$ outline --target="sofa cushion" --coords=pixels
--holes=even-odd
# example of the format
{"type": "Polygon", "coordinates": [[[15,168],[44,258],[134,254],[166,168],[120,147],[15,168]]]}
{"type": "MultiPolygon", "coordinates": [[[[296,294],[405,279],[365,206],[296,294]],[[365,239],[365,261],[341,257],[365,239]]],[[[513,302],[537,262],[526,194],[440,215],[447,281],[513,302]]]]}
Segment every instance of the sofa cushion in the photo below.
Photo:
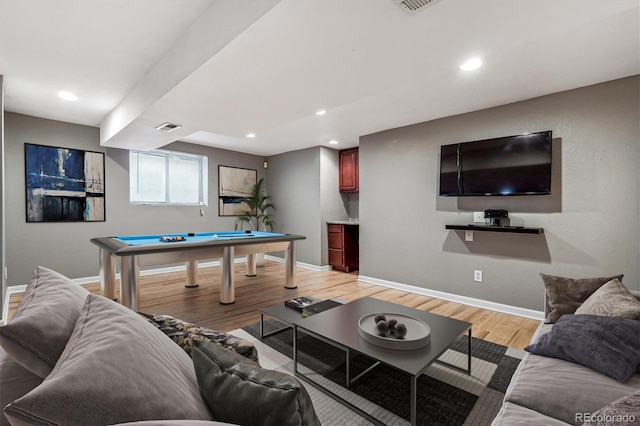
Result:
{"type": "Polygon", "coordinates": [[[110,424],[142,420],[175,419],[211,420],[207,407],[200,395],[192,362],[188,355],[162,333],[134,312],[102,296],[89,295],[66,347],[54,369],[40,385],[28,394],[5,407],[5,413],[13,425],[90,424],[110,424]]]}
{"type": "Polygon", "coordinates": [[[192,356],[201,392],[215,420],[239,424],[271,426],[303,425],[311,426],[320,424],[313,407],[311,399],[303,386],[295,377],[281,372],[263,369],[256,363],[212,342],[204,341],[194,341],[192,356]]]}
{"type": "Polygon", "coordinates": [[[121,423],[112,426],[228,426],[233,424],[214,421],[194,420],[156,420],[152,421],[144,421],[121,423]]]}
{"type": "Polygon", "coordinates": [[[619,425],[629,425],[638,424],[635,422],[640,420],[640,390],[632,394],[619,399],[597,411],[589,415],[585,415],[586,420],[583,426],[619,425]]]}
{"type": "Polygon", "coordinates": [[[640,318],[640,301],[630,293],[630,292],[617,278],[606,283],[594,292],[575,312],[575,314],[588,314],[608,316],[612,316],[636,320],[640,318]]]}
{"type": "Polygon", "coordinates": [[[144,318],[164,333],[187,352],[191,356],[192,340],[206,340],[215,342],[258,363],[258,354],[256,348],[252,343],[229,334],[222,332],[210,329],[178,319],[168,315],[162,315],[139,312],[144,318]]]}
{"type": "MultiPolygon", "coordinates": [[[[28,393],[40,384],[44,379],[28,371],[19,364],[3,350],[0,348],[0,408],[4,407],[8,404],[28,393]]],[[[5,426],[9,425],[8,420],[3,413],[0,416],[0,426],[5,426]]]]}
{"type": "Polygon", "coordinates": [[[575,279],[563,277],[540,274],[544,283],[548,298],[548,303],[551,310],[546,319],[546,323],[554,323],[564,314],[573,314],[580,305],[593,293],[604,284],[616,278],[622,281],[623,275],[614,276],[605,278],[593,278],[575,279]]]}
{"type": "Polygon", "coordinates": [[[567,423],[532,410],[506,401],[502,406],[498,414],[492,422],[492,426],[529,426],[533,425],[556,426],[564,426],[568,425],[567,423]]]}
{"type": "Polygon", "coordinates": [[[627,381],[636,371],[640,362],[640,321],[611,317],[592,315],[564,315],[555,323],[550,332],[544,335],[535,343],[526,347],[526,351],[539,355],[557,358],[583,365],[622,382],[627,381]]]}
{"type": "Polygon", "coordinates": [[[43,378],[51,372],[67,343],[89,292],[63,275],[49,269],[39,266],[35,270],[11,321],[6,325],[0,328],[0,344],[4,350],[26,369],[43,378]]]}
{"type": "Polygon", "coordinates": [[[578,364],[572,363],[567,361],[530,354],[526,354],[519,366],[505,395],[505,401],[522,406],[568,423],[578,425],[583,423],[575,418],[576,413],[592,413],[616,400],[632,393],[640,388],[640,375],[633,375],[629,381],[622,383],[578,364]]]}

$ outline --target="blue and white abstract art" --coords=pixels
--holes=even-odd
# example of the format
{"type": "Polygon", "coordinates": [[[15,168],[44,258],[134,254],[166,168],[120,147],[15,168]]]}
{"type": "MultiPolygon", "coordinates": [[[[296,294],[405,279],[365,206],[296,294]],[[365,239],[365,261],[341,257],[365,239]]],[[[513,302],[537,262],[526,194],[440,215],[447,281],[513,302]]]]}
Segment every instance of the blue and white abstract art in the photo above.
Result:
{"type": "Polygon", "coordinates": [[[29,144],[25,144],[26,194],[26,212],[27,222],[91,221],[105,221],[105,192],[104,153],[57,147],[29,144]]]}

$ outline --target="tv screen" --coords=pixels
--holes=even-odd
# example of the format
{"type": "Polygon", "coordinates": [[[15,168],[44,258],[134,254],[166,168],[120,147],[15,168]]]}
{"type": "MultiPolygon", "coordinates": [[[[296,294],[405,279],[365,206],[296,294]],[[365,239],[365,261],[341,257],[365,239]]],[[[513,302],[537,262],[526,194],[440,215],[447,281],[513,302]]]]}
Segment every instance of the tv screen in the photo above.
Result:
{"type": "Polygon", "coordinates": [[[440,169],[440,196],[496,196],[519,195],[543,195],[550,194],[551,184],[551,167],[552,131],[542,132],[447,145],[441,146],[440,169]]]}

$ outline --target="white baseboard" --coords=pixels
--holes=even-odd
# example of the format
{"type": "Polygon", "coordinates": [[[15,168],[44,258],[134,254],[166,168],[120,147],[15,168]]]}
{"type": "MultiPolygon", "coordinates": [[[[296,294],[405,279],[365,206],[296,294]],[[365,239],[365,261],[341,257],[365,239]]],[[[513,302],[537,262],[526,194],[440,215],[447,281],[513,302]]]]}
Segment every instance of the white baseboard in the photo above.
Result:
{"type": "MultiPolygon", "coordinates": [[[[297,261],[295,266],[302,268],[320,272],[329,271],[333,269],[330,265],[320,266],[301,262],[297,261]]],[[[271,260],[280,263],[284,263],[285,259],[278,257],[270,255],[265,255],[265,259],[271,260]]]]}
{"type": "Polygon", "coordinates": [[[358,281],[406,291],[436,298],[461,303],[467,305],[528,318],[542,321],[545,317],[543,311],[537,311],[489,301],[433,290],[427,289],[420,287],[359,275],[358,281]]]}

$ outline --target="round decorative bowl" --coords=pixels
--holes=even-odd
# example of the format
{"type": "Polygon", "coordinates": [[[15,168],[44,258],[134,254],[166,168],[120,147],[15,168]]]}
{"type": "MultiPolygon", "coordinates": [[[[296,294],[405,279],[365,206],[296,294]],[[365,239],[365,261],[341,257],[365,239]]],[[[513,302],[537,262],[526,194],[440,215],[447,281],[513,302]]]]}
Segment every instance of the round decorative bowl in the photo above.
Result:
{"type": "Polygon", "coordinates": [[[385,337],[378,334],[374,318],[381,313],[367,314],[358,320],[359,334],[366,342],[388,349],[399,350],[415,350],[426,346],[430,344],[430,340],[431,328],[424,322],[415,318],[401,314],[389,313],[382,313],[388,320],[395,319],[399,323],[405,323],[407,330],[407,334],[402,338],[397,338],[393,333],[389,332],[385,337]]]}

